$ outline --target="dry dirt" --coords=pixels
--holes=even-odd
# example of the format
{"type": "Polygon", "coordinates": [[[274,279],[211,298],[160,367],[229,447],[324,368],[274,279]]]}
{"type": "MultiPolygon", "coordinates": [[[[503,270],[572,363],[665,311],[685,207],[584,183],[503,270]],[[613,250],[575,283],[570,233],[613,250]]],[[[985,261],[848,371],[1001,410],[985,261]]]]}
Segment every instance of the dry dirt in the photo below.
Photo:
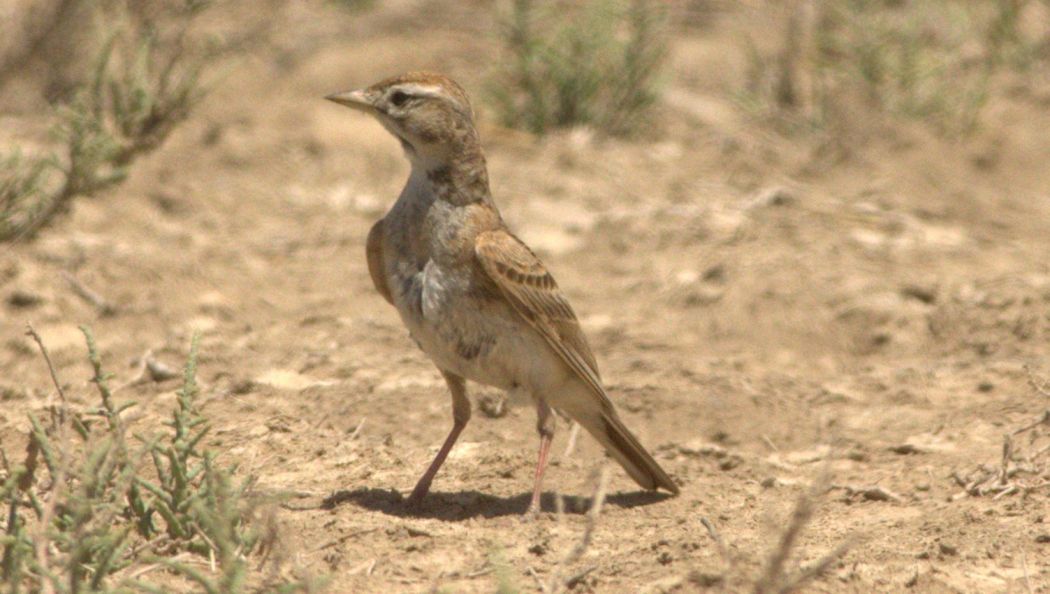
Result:
{"type": "MultiPolygon", "coordinates": [[[[990,105],[975,136],[942,140],[916,122],[880,123],[829,154],[813,137],[785,138],[742,116],[730,97],[741,81],[742,58],[733,28],[722,24],[677,32],[664,102],[647,137],[629,143],[575,130],[540,139],[498,128],[479,102],[494,194],[512,228],[544,258],[579,313],[622,417],[683,487],[678,498],[641,493],[619,468],[611,467],[607,501],[583,557],[563,563],[582,536],[601,452],[586,435],[571,456],[563,455],[567,427],[560,426],[541,516],[523,523],[537,444],[532,407],[516,406],[502,419],[476,413],[420,511],[401,503],[451,425],[450,399],[439,376],[371,285],[364,260],[364,235],[397,194],[408,170],[395,142],[376,124],[320,97],[411,68],[447,71],[477,96],[494,55],[491,28],[468,13],[480,5],[395,2],[362,14],[305,1],[283,8],[273,43],[233,60],[200,110],[116,192],[85,200],[33,241],[5,247],[0,263],[0,377],[8,393],[0,408],[0,437],[7,452],[22,447],[28,411],[42,410],[52,395],[45,367],[22,333],[25,320],[36,324],[76,402],[94,401],[77,323],[91,324],[118,385],[135,376],[130,361],[149,349],[172,367],[182,364],[193,331],[202,332],[200,375],[215,448],[268,489],[296,494],[279,511],[284,570],[329,576],[332,592],[494,592],[500,584],[526,592],[574,575],[573,592],[717,592],[726,565],[700,519],[716,526],[730,550],[729,591],[747,590],[778,542],[797,498],[824,474],[827,488],[788,565],[809,564],[843,542],[854,544],[807,592],[1050,592],[1050,488],[967,494],[953,477],[1000,468],[1004,436],[1035,422],[1049,407],[1050,285],[1050,86],[1046,77],[1010,81],[1012,91],[990,105]],[[120,308],[107,318],[70,291],[60,272],[67,269],[120,308]],[[16,293],[36,295],[39,304],[10,299],[16,293]]],[[[1013,436],[1017,485],[1047,482],[1046,425],[1013,436]]],[[[28,143],[44,138],[37,101],[5,96],[4,136],[28,143]]],[[[177,381],[126,387],[118,395],[140,401],[139,425],[158,420],[172,407],[177,381]]]]}

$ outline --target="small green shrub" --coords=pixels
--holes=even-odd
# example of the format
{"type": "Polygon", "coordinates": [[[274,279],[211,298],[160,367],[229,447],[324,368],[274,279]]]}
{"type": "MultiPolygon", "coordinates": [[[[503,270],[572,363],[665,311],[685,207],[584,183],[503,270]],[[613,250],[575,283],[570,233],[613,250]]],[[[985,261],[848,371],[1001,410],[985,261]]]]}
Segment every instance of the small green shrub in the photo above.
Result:
{"type": "Polygon", "coordinates": [[[748,65],[742,103],[752,113],[808,128],[843,125],[840,105],[857,101],[862,110],[924,120],[943,134],[964,134],[976,127],[981,112],[995,90],[992,78],[1004,66],[1023,70],[1036,58],[1035,43],[1023,37],[1019,28],[1020,13],[1029,0],[1000,0],[978,3],[938,0],[888,3],[882,0],[832,0],[813,5],[812,10],[788,6],[772,17],[780,22],[772,26],[782,35],[775,47],[760,47],[756,39],[747,38],[748,65]]]}
{"type": "Polygon", "coordinates": [[[542,134],[552,128],[590,125],[612,134],[623,135],[638,130],[649,110],[658,100],[658,77],[667,53],[667,37],[664,28],[664,14],[658,3],[645,0],[587,0],[577,5],[537,2],[533,0],[514,0],[502,20],[500,38],[506,55],[487,86],[487,95],[504,125],[542,134]]]}
{"type": "Polygon", "coordinates": [[[0,240],[8,236],[13,237],[19,230],[32,228],[36,221],[46,218],[45,212],[49,201],[44,185],[49,179],[51,170],[58,165],[53,158],[40,158],[26,157],[16,152],[6,156],[0,156],[0,240]]]}
{"type": "MultiPolygon", "coordinates": [[[[82,326],[94,375],[92,379],[100,396],[100,406],[78,412],[69,408],[56,378],[62,405],[52,408],[48,421],[30,414],[31,429],[23,465],[13,466],[1,450],[5,478],[0,484],[0,503],[7,512],[1,544],[0,579],[7,593],[30,592],[84,593],[121,591],[165,592],[170,589],[137,578],[135,569],[151,565],[161,567],[194,583],[209,594],[245,593],[249,572],[248,555],[262,546],[263,532],[248,521],[261,501],[252,491],[255,478],[235,479],[236,469],[218,464],[215,453],[201,446],[209,424],[196,407],[198,392],[196,381],[197,339],[192,346],[177,403],[164,435],[130,438],[122,414],[136,403],[115,401],[91,332],[82,326]],[[214,570],[209,573],[172,558],[182,553],[212,559],[214,570]]],[[[311,592],[313,584],[283,582],[270,586],[274,592],[311,592]]]]}
{"type": "Polygon", "coordinates": [[[378,0],[329,0],[330,3],[343,9],[355,12],[363,12],[375,8],[378,0]]]}
{"type": "Polygon", "coordinates": [[[209,51],[190,53],[185,40],[189,25],[210,3],[199,0],[186,0],[166,24],[150,21],[133,23],[114,14],[106,14],[103,21],[109,24],[90,73],[76,90],[72,102],[56,110],[55,134],[65,154],[26,159],[18,154],[0,158],[0,242],[29,237],[64,210],[73,198],[100,192],[124,180],[132,163],[140,156],[159,147],[177,125],[184,121],[203,95],[200,75],[214,55],[209,51]],[[175,28],[175,33],[162,34],[165,28],[175,28]]]}

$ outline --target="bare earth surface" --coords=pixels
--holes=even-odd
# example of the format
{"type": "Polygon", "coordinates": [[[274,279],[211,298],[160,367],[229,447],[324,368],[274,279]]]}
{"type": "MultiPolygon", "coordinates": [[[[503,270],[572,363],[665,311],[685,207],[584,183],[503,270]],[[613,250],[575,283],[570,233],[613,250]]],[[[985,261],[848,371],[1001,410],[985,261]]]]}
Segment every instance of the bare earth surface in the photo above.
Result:
{"type": "MultiPolygon", "coordinates": [[[[1037,426],[1013,437],[1015,490],[966,493],[964,485],[981,466],[999,470],[1004,436],[1037,421],[1049,405],[1050,312],[1050,81],[1032,78],[987,109],[982,130],[963,140],[940,140],[916,122],[881,126],[829,153],[807,138],[786,139],[741,116],[729,93],[740,84],[741,52],[728,25],[677,33],[664,103],[648,136],[632,141],[605,140],[581,129],[539,139],[497,127],[479,99],[494,45],[486,23],[472,24],[458,4],[418,10],[403,2],[360,15],[325,4],[295,3],[271,46],[235,61],[197,114],[114,193],[82,201],[34,241],[5,247],[0,259],[0,380],[9,391],[0,406],[0,438],[6,452],[23,447],[27,411],[42,410],[52,396],[46,368],[21,331],[30,319],[45,339],[76,403],[94,401],[77,323],[92,325],[117,386],[135,377],[129,362],[148,349],[173,368],[183,364],[192,332],[202,332],[200,376],[214,449],[260,479],[261,488],[296,495],[278,509],[284,570],[329,576],[333,592],[494,592],[500,582],[526,592],[569,577],[576,592],[747,590],[776,545],[798,497],[825,474],[826,489],[789,565],[805,565],[852,538],[850,551],[807,589],[816,592],[1050,592],[1050,488],[1023,489],[1050,480],[1050,425],[1037,426]],[[450,399],[438,373],[408,337],[393,309],[373,291],[364,260],[365,233],[396,197],[409,169],[396,143],[378,124],[320,98],[401,71],[426,68],[450,73],[476,95],[496,201],[513,229],[543,257],[579,314],[623,418],[683,488],[678,498],[643,493],[613,464],[606,503],[584,555],[564,563],[581,539],[602,453],[587,435],[565,456],[566,425],[560,425],[542,515],[523,523],[538,442],[532,407],[518,404],[502,419],[476,413],[421,509],[409,510],[402,501],[451,427],[450,399]],[[120,308],[108,318],[70,292],[60,272],[67,269],[120,308]],[[728,569],[700,518],[716,526],[734,559],[726,583],[716,584],[728,569]],[[26,308],[10,303],[16,291],[37,294],[43,302],[26,308]]],[[[167,416],[178,381],[123,387],[119,396],[140,401],[137,424],[167,416]]],[[[24,99],[6,98],[21,110],[3,114],[4,139],[43,140],[24,99]]]]}

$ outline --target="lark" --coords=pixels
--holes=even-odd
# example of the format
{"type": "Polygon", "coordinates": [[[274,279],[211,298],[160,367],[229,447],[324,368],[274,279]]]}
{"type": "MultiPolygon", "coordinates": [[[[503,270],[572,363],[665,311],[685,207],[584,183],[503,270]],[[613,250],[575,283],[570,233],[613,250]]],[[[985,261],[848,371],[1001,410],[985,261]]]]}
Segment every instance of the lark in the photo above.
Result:
{"type": "Polygon", "coordinates": [[[639,485],[649,490],[664,489],[676,495],[680,489],[623,424],[604,387],[596,361],[575,314],[553,277],[533,251],[507,228],[491,196],[486,165],[469,98],[461,86],[443,75],[419,72],[392,77],[366,88],[329,95],[327,99],[375,117],[400,143],[412,167],[406,185],[389,212],[370,229],[366,249],[368,268],[377,292],[396,309],[414,341],[437,366],[451,391],[453,424],[446,440],[410,495],[408,503],[418,505],[427,494],[435,476],[472,415],[466,388],[467,380],[527,396],[535,404],[540,442],[529,514],[539,511],[543,478],[548,462],[557,412],[583,426],[639,485]]]}

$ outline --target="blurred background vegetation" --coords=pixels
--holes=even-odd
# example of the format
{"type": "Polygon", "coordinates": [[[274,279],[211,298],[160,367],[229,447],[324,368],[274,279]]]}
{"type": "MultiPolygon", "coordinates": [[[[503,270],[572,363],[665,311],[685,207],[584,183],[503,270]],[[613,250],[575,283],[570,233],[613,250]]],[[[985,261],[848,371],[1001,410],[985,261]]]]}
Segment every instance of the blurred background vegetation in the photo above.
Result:
{"type": "MultiPolygon", "coordinates": [[[[93,40],[68,54],[71,61],[82,60],[84,48],[93,54],[80,76],[76,76],[56,92],[53,133],[60,148],[51,154],[24,155],[17,148],[0,159],[0,242],[28,237],[64,209],[73,197],[93,195],[123,180],[137,157],[158,148],[203,95],[200,74],[212,57],[210,49],[188,52],[187,35],[194,19],[208,7],[208,1],[188,0],[162,10],[133,12],[127,5],[100,3],[92,8],[93,40]]],[[[56,22],[46,29],[55,32],[62,30],[57,21],[79,9],[68,2],[53,15],[56,22]]],[[[21,51],[18,59],[23,61],[32,50],[21,51]]],[[[12,69],[18,64],[10,59],[5,65],[12,69]]],[[[63,61],[55,60],[55,66],[60,69],[63,61]]]]}
{"type": "Polygon", "coordinates": [[[774,3],[754,10],[755,19],[773,19],[777,37],[764,43],[748,35],[747,85],[740,93],[741,104],[751,112],[794,128],[840,128],[850,124],[841,104],[855,103],[866,109],[896,117],[920,119],[944,134],[966,134],[979,124],[981,111],[993,95],[1009,92],[1002,73],[1023,73],[1045,67],[1050,47],[1044,12],[1050,4],[1042,0],[930,0],[921,2],[901,0],[831,0],[824,2],[774,3]]]}
{"type": "Polygon", "coordinates": [[[558,127],[593,126],[612,134],[629,134],[636,131],[659,96],[659,75],[667,54],[667,12],[663,4],[640,0],[595,0],[573,4],[514,0],[500,18],[499,38],[504,53],[487,88],[490,100],[500,121],[505,125],[539,133],[558,127]]]}
{"type": "MultiPolygon", "coordinates": [[[[743,112],[786,134],[809,133],[844,135],[872,115],[920,120],[941,135],[966,135],[980,125],[982,110],[994,96],[1010,92],[1009,75],[1045,70],[1050,47],[1047,22],[1050,0],[786,0],[765,2],[718,0],[585,0],[550,2],[510,0],[479,3],[500,53],[486,68],[489,72],[482,96],[498,123],[541,135],[556,128],[589,127],[603,134],[626,136],[659,129],[652,125],[664,86],[669,48],[674,32],[703,27],[719,14],[736,14],[741,52],[746,56],[742,86],[728,89],[743,112]]],[[[121,181],[137,157],[158,147],[205,93],[201,75],[228,54],[243,51],[277,23],[266,20],[267,9],[277,19],[279,1],[267,3],[259,21],[219,40],[194,35],[194,22],[214,2],[210,0],[148,1],[23,0],[6,25],[8,42],[0,50],[0,81],[42,59],[48,67],[47,97],[54,107],[55,150],[35,152],[0,146],[0,242],[28,237],[63,210],[73,197],[96,194],[121,181]]],[[[382,4],[375,1],[331,1],[333,8],[362,13],[382,4]]]]}

